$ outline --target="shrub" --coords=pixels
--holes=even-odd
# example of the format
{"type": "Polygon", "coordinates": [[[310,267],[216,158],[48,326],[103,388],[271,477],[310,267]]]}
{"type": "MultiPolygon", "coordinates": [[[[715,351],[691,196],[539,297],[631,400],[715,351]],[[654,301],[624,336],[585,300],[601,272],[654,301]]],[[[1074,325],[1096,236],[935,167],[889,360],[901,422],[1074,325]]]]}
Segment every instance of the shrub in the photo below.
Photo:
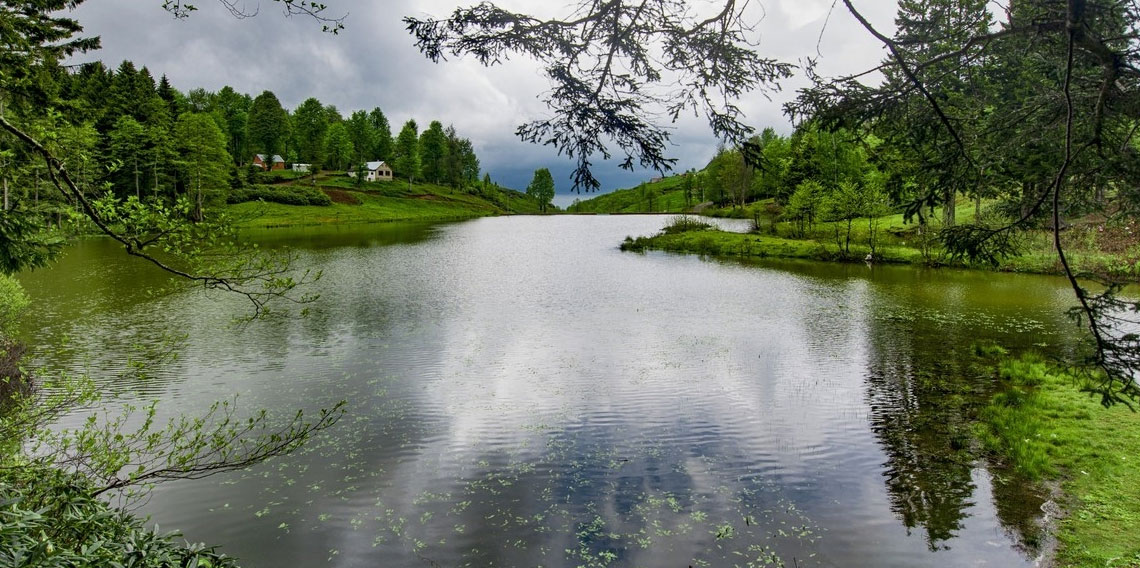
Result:
{"type": "Polygon", "coordinates": [[[327,206],[332,204],[331,198],[323,192],[315,188],[303,186],[285,186],[277,187],[261,185],[257,186],[249,186],[245,189],[233,190],[227,197],[227,203],[234,204],[258,200],[289,205],[304,205],[327,206]]]}
{"type": "Polygon", "coordinates": [[[23,289],[15,279],[0,273],[0,338],[11,335],[14,331],[20,316],[28,305],[29,301],[23,289]]]}
{"type": "Polygon", "coordinates": [[[692,231],[700,231],[712,229],[712,225],[701,221],[694,217],[684,215],[680,215],[673,218],[669,224],[662,229],[662,234],[674,234],[692,231]]]}
{"type": "Polygon", "coordinates": [[[92,496],[84,478],[35,465],[0,469],[0,529],[0,566],[108,566],[161,567],[194,566],[218,568],[236,568],[236,560],[204,547],[176,542],[177,534],[161,534],[145,527],[141,519],[92,496]]]}

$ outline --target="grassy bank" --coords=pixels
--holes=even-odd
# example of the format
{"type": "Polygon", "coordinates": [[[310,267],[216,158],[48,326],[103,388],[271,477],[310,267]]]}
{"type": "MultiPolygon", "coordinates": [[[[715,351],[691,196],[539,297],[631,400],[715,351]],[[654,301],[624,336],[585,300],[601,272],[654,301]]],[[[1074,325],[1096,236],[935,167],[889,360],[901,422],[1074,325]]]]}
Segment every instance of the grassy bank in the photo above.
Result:
{"type": "MultiPolygon", "coordinates": [[[[506,214],[535,214],[539,212],[537,203],[520,192],[498,188],[487,191],[468,192],[431,184],[417,183],[411,184],[401,181],[356,184],[345,176],[318,177],[316,188],[328,195],[332,203],[328,205],[294,205],[256,201],[228,205],[227,210],[243,227],[271,227],[389,222],[400,221],[445,221],[506,214]]],[[[292,183],[311,188],[311,180],[303,179],[292,183]]],[[[290,184],[274,186],[287,191],[290,184]]]]}
{"type": "MultiPolygon", "coordinates": [[[[797,258],[831,261],[847,259],[863,259],[870,251],[869,247],[852,244],[848,251],[835,244],[808,239],[795,239],[752,233],[743,234],[707,229],[643,237],[629,237],[622,245],[623,250],[637,251],[648,250],[658,250],[726,257],[797,258]]],[[[900,263],[918,263],[922,261],[922,255],[918,249],[903,246],[877,247],[875,255],[879,262],[900,263]]]]}
{"type": "Polygon", "coordinates": [[[1058,546],[1054,565],[1068,567],[1140,567],[1140,457],[1140,414],[1120,405],[1105,409],[1099,403],[1099,398],[1080,392],[1080,382],[1072,376],[1051,366],[1039,356],[1030,354],[1000,363],[999,372],[1008,385],[980,414],[979,436],[987,448],[1021,475],[1031,480],[1057,484],[1060,489],[1059,503],[1065,513],[1055,526],[1058,546]]]}
{"type": "MultiPolygon", "coordinates": [[[[621,248],[632,251],[659,250],[724,257],[797,258],[830,261],[861,261],[872,253],[873,241],[875,262],[965,267],[1000,271],[1051,274],[1061,274],[1061,266],[1052,245],[1052,235],[1046,231],[1029,232],[1021,237],[1018,254],[1000,260],[996,266],[985,262],[967,263],[951,259],[933,238],[922,236],[914,224],[905,223],[901,214],[891,214],[874,220],[858,219],[852,222],[849,235],[846,223],[816,223],[808,227],[760,219],[759,230],[748,233],[731,233],[703,227],[691,227],[682,231],[664,231],[658,235],[627,238],[621,248]]],[[[1072,225],[1062,236],[1070,261],[1076,272],[1130,279],[1140,278],[1140,231],[1129,226],[1107,227],[1103,224],[1072,225]]],[[[960,204],[957,214],[960,223],[973,221],[973,204],[960,204]]]]}

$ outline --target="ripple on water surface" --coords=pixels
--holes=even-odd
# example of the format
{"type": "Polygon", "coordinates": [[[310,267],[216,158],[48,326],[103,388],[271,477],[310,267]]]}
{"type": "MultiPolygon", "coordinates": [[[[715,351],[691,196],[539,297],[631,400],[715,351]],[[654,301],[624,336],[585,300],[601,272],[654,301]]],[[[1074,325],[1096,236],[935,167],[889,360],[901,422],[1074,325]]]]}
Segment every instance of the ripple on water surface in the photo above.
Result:
{"type": "MultiPolygon", "coordinates": [[[[315,409],[346,399],[349,412],[339,425],[292,456],[220,478],[163,486],[145,509],[165,527],[178,527],[192,539],[223,543],[250,567],[281,565],[610,566],[923,566],[1028,565],[1006,507],[994,507],[998,492],[984,466],[951,450],[968,429],[963,405],[986,396],[991,387],[963,358],[979,337],[1030,345],[1043,334],[1056,344],[1064,338],[1057,291],[1064,285],[1049,279],[797,263],[727,264],[678,255],[621,253],[616,246],[626,235],[652,234],[667,218],[624,217],[496,218],[405,232],[386,226],[381,237],[307,235],[300,260],[324,271],[321,298],[310,317],[237,327],[226,325],[241,303],[191,294],[133,311],[114,298],[106,312],[42,322],[53,333],[81,332],[75,350],[105,353],[93,366],[112,370],[133,339],[173,328],[189,333],[183,357],[162,382],[116,384],[122,398],[170,397],[183,412],[239,392],[250,407],[315,409]],[[95,334],[96,326],[122,330],[95,334]]],[[[78,270],[111,251],[85,245],[78,270]]],[[[64,293],[52,313],[70,313],[64,293]]],[[[113,287],[96,287],[94,296],[114,296],[113,287]]]]}

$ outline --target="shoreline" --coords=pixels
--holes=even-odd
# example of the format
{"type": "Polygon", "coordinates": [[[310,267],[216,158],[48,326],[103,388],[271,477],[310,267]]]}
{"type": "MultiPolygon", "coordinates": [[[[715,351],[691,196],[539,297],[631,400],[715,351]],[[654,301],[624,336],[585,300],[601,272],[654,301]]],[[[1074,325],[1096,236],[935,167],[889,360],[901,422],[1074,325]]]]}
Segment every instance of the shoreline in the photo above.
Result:
{"type": "MultiPolygon", "coordinates": [[[[866,244],[852,242],[847,252],[834,242],[829,243],[809,238],[798,239],[754,233],[735,233],[713,228],[637,237],[628,236],[620,246],[622,251],[639,252],[652,250],[684,254],[695,254],[720,258],[767,258],[800,259],[827,262],[862,263],[872,251],[866,244]]],[[[1003,259],[997,264],[955,262],[935,254],[924,255],[919,248],[898,244],[885,244],[875,246],[872,264],[909,265],[936,268],[949,268],[1056,276],[1064,274],[1055,255],[1029,252],[1003,259]]],[[[1135,273],[1122,273],[1099,257],[1070,251],[1070,257],[1078,273],[1106,278],[1137,280],[1135,273]]]]}

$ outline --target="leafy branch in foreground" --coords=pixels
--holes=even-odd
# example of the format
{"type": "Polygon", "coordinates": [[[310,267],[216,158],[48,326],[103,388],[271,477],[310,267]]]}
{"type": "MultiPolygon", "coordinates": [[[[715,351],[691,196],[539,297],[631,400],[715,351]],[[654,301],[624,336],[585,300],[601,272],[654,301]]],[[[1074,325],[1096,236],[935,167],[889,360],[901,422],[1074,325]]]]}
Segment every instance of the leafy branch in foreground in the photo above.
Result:
{"type": "Polygon", "coordinates": [[[329,409],[321,409],[315,419],[307,420],[303,411],[299,411],[285,424],[276,424],[264,410],[246,418],[238,417],[236,399],[214,403],[204,414],[193,418],[182,415],[170,419],[163,428],[156,426],[157,402],[142,409],[128,406],[116,417],[91,415],[83,428],[65,432],[41,442],[52,451],[46,460],[52,465],[80,473],[95,485],[92,496],[133,487],[146,488],[157,482],[179,479],[199,479],[224,472],[244,469],[272,457],[287,454],[304,444],[312,435],[334,425],[344,413],[344,401],[329,409]],[[133,430],[129,425],[138,419],[141,411],[142,424],[133,430]]]}
{"type": "Polygon", "coordinates": [[[404,21],[422,53],[435,63],[452,56],[472,55],[484,66],[497,65],[517,53],[540,62],[552,86],[544,99],[554,116],[518,126],[517,133],[524,141],[552,146],[560,153],[578,160],[573,177],[575,189],[593,191],[601,186],[590,170],[593,155],[611,159],[611,142],[625,155],[620,167],[632,169],[635,164],[660,171],[669,170],[676,161],[665,154],[671,135],[663,120],[676,121],[683,112],[703,113],[716,136],[742,144],[752,133],[735,101],[749,92],[778,90],[778,81],[791,75],[792,65],[758,55],[749,36],[754,27],[748,22],[748,1],[724,0],[713,13],[701,16],[682,0],[583,0],[567,18],[544,20],[505,10],[487,2],[457,10],[447,19],[404,17],[404,21]]]}
{"type": "MultiPolygon", "coordinates": [[[[98,498],[107,492],[119,492],[120,497],[137,498],[156,482],[174,479],[195,479],[247,467],[294,450],[317,433],[334,425],[343,414],[343,402],[312,417],[300,412],[280,422],[263,411],[248,417],[238,416],[234,400],[217,403],[199,417],[177,416],[159,428],[155,404],[146,407],[142,417],[129,407],[119,416],[93,414],[81,429],[59,432],[51,428],[61,416],[101,405],[100,388],[90,377],[50,376],[28,370],[22,360],[26,348],[14,339],[14,323],[28,302],[11,273],[47,265],[62,245],[36,209],[8,207],[5,178],[5,202],[0,214],[0,406],[0,565],[234,566],[235,562],[206,548],[176,545],[171,538],[143,528],[144,521],[98,498]]],[[[202,216],[202,179],[199,175],[196,203],[186,195],[172,201],[140,199],[137,181],[135,197],[94,196],[81,164],[86,158],[68,133],[74,128],[51,109],[63,103],[34,79],[65,55],[98,47],[95,39],[72,40],[81,29],[76,21],[51,15],[80,4],[83,0],[0,3],[0,102],[0,158],[15,154],[28,164],[43,159],[43,172],[73,218],[88,221],[135,256],[186,283],[242,295],[254,305],[254,317],[265,314],[269,302],[280,299],[304,304],[316,296],[295,294],[299,286],[320,276],[306,271],[294,278],[290,256],[266,254],[238,242],[225,218],[202,216]],[[78,183],[68,166],[78,167],[78,183]]],[[[127,361],[127,372],[139,375],[148,364],[171,359],[174,350],[159,347],[127,361]]],[[[283,0],[286,5],[311,15],[324,9],[324,5],[283,0]]]]}

